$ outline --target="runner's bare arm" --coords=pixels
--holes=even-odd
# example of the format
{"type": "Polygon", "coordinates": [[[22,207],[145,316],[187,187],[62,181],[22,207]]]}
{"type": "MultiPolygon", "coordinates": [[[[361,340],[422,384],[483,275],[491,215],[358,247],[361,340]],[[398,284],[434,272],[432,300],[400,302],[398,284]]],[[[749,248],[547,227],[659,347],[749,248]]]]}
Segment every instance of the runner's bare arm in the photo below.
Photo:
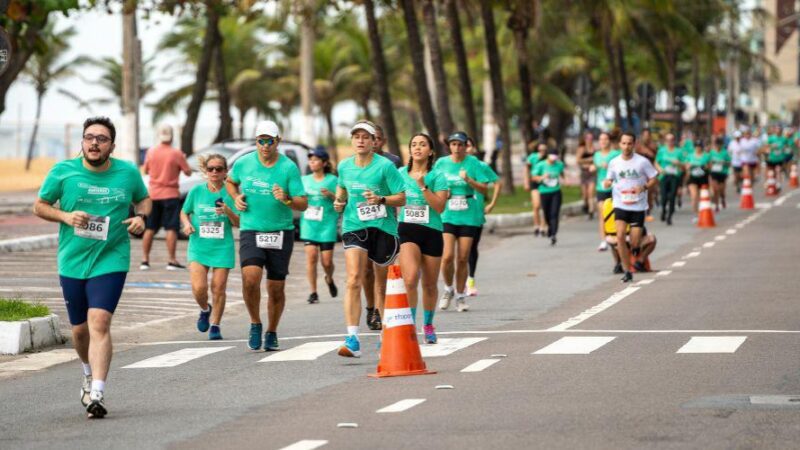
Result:
{"type": "Polygon", "coordinates": [[[488,194],[488,183],[481,183],[475,180],[468,176],[467,175],[464,179],[472,188],[480,192],[482,195],[487,196],[488,194]]]}
{"type": "Polygon", "coordinates": [[[62,222],[69,226],[85,227],[88,223],[89,215],[82,211],[65,212],[40,198],[36,200],[33,206],[33,211],[35,215],[45,220],[53,222],[62,222]]]}
{"type": "Polygon", "coordinates": [[[294,210],[301,211],[305,211],[308,206],[308,198],[305,196],[296,196],[298,197],[293,197],[288,200],[287,206],[294,210]]]}
{"type": "Polygon", "coordinates": [[[503,185],[503,181],[501,179],[497,179],[493,185],[493,189],[492,198],[489,204],[485,206],[484,211],[487,214],[491,212],[494,208],[496,204],[500,194],[503,185]]]}
{"type": "Polygon", "coordinates": [[[525,171],[523,175],[523,180],[525,180],[525,189],[529,191],[531,191],[531,187],[530,186],[532,179],[531,175],[530,174],[532,169],[530,164],[526,163],[524,166],[525,171]]]}
{"type": "Polygon", "coordinates": [[[336,191],[334,202],[334,209],[338,212],[342,212],[346,205],[348,194],[346,189],[341,186],[337,186],[336,191]]]}
{"type": "Polygon", "coordinates": [[[183,233],[188,236],[192,234],[195,231],[188,214],[187,215],[184,211],[180,211],[180,220],[183,227],[183,233]]]}
{"type": "Polygon", "coordinates": [[[406,196],[405,192],[401,192],[396,194],[385,196],[385,205],[388,207],[400,207],[406,205],[406,196]]]}
{"type": "Polygon", "coordinates": [[[239,189],[239,185],[228,178],[226,182],[226,189],[229,195],[234,199],[235,203],[235,207],[240,211],[245,211],[247,208],[247,204],[244,199],[244,195],[240,193],[239,189]]]}
{"type": "Polygon", "coordinates": [[[240,217],[230,208],[226,205],[223,205],[224,211],[231,223],[234,227],[239,227],[240,223],[240,217]]]}
{"type": "Polygon", "coordinates": [[[145,227],[145,221],[143,216],[146,216],[150,214],[152,209],[152,201],[148,196],[139,202],[134,204],[134,209],[136,216],[123,220],[122,223],[128,225],[128,232],[139,235],[138,234],[144,231],[145,227]]]}

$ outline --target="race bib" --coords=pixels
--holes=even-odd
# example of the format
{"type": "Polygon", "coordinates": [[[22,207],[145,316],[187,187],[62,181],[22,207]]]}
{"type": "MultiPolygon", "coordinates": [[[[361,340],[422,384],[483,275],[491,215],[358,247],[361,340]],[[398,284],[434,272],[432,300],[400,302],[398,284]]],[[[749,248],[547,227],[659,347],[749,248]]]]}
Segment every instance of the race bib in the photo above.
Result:
{"type": "Polygon", "coordinates": [[[554,187],[558,186],[558,178],[545,177],[543,181],[543,184],[548,187],[554,187]]]}
{"type": "Polygon", "coordinates": [[[678,170],[676,166],[670,165],[665,168],[665,173],[669,175],[676,175],[678,174],[678,170]]]}
{"type": "Polygon", "coordinates": [[[324,211],[322,206],[308,206],[304,213],[304,219],[311,221],[322,221],[324,211]]]}
{"type": "Polygon", "coordinates": [[[381,204],[377,205],[370,205],[366,203],[361,203],[357,205],[357,213],[359,220],[364,221],[368,221],[375,220],[387,217],[387,213],[385,205],[381,204]]]}
{"type": "Polygon", "coordinates": [[[717,173],[723,172],[723,170],[724,168],[722,163],[714,163],[711,168],[711,171],[717,173]]]}
{"type": "Polygon", "coordinates": [[[200,222],[199,236],[202,238],[217,239],[224,239],[224,222],[218,221],[210,221],[208,222],[200,222]]]}
{"type": "Polygon", "coordinates": [[[448,208],[452,211],[463,211],[469,209],[468,200],[466,196],[452,196],[448,201],[448,208]]]}
{"type": "Polygon", "coordinates": [[[90,215],[87,225],[84,227],[74,227],[74,235],[85,238],[103,241],[107,240],[109,224],[110,220],[109,216],[96,216],[90,215]]]}
{"type": "Polygon", "coordinates": [[[277,250],[281,250],[283,245],[283,230],[278,232],[264,233],[256,233],[256,244],[258,248],[267,249],[277,250]]]}
{"type": "Polygon", "coordinates": [[[635,190],[625,190],[620,192],[621,201],[625,204],[630,205],[638,203],[640,198],[640,194],[635,192],[635,190]]]}
{"type": "Polygon", "coordinates": [[[705,170],[701,167],[693,167],[691,170],[691,176],[696,177],[701,177],[705,175],[705,170]]]}
{"type": "Polygon", "coordinates": [[[405,205],[405,215],[404,220],[406,223],[425,224],[429,224],[429,205],[405,205]]]}

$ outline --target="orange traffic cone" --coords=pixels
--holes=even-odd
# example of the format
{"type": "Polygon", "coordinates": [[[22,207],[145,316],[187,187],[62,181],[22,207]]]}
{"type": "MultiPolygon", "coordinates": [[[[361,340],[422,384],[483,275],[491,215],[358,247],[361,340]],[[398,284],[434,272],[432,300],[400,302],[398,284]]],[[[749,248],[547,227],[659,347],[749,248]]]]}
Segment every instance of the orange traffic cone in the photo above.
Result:
{"type": "Polygon", "coordinates": [[[402,279],[399,265],[391,265],[388,271],[384,315],[382,319],[383,327],[380,361],[377,367],[377,373],[368,375],[372,377],[383,377],[432,374],[437,372],[427,370],[421,354],[414,322],[408,302],[404,283],[402,279]]]}
{"type": "Polygon", "coordinates": [[[708,186],[702,185],[700,193],[700,197],[698,219],[698,227],[703,228],[710,228],[715,227],[715,223],[712,210],[708,186]]]}
{"type": "MultiPolygon", "coordinates": [[[[637,260],[635,256],[631,254],[630,265],[630,270],[633,274],[637,272],[634,266],[637,260]]],[[[649,259],[649,257],[646,257],[644,261],[645,270],[646,272],[650,272],[652,271],[649,259]]]]}
{"type": "Polygon", "coordinates": [[[754,209],[754,203],[752,185],[751,181],[749,176],[745,176],[742,183],[740,205],[740,209],[746,209],[744,210],[754,209]]]}
{"type": "Polygon", "coordinates": [[[769,170],[767,179],[766,184],[766,196],[777,196],[778,194],[777,182],[775,177],[775,173],[773,170],[769,170]]]}
{"type": "Polygon", "coordinates": [[[793,164],[791,167],[790,174],[790,179],[789,183],[790,187],[795,188],[796,188],[800,187],[800,181],[798,178],[797,164],[793,164]]]}

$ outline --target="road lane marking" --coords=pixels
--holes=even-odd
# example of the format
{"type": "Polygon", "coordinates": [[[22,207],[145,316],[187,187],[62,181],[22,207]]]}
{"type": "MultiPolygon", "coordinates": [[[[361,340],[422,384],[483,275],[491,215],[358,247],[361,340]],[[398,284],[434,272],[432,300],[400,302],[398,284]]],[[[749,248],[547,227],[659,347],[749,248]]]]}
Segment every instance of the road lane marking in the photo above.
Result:
{"type": "Polygon", "coordinates": [[[402,412],[412,408],[426,401],[426,399],[405,399],[380,409],[375,412],[378,413],[393,413],[402,412]]]}
{"type": "Polygon", "coordinates": [[[673,272],[670,270],[662,270],[657,273],[656,276],[667,276],[671,274],[673,272]]]}
{"type": "Polygon", "coordinates": [[[732,228],[727,230],[726,229],[726,234],[731,235],[732,235],[736,234],[737,230],[732,228]]]}
{"type": "Polygon", "coordinates": [[[433,345],[426,345],[420,346],[421,354],[422,358],[440,357],[449,355],[457,351],[468,347],[482,341],[486,340],[487,338],[482,337],[480,338],[461,338],[439,339],[437,344],[433,345]]]}
{"type": "Polygon", "coordinates": [[[715,237],[716,242],[717,241],[723,241],[728,237],[724,235],[719,235],[715,237]]]}
{"type": "Polygon", "coordinates": [[[711,241],[713,242],[708,242],[703,244],[703,247],[706,248],[710,248],[715,246],[715,242],[711,241]]]}
{"type": "Polygon", "coordinates": [[[213,347],[187,348],[157,356],[146,359],[123,367],[128,369],[137,368],[157,368],[174,367],[198,358],[233,348],[231,345],[224,347],[213,347]]]}
{"type": "Polygon", "coordinates": [[[787,199],[787,197],[786,196],[782,196],[774,201],[774,206],[781,206],[787,199]]]}
{"type": "Polygon", "coordinates": [[[284,447],[279,450],[313,450],[323,446],[329,442],[326,440],[302,440],[288,446],[284,447]]]}
{"type": "Polygon", "coordinates": [[[475,362],[466,367],[459,372],[469,373],[470,372],[478,372],[482,371],[500,361],[500,359],[483,359],[475,362]]]}
{"type": "Polygon", "coordinates": [[[682,347],[675,353],[734,353],[746,339],[746,336],[694,336],[682,347]]]}
{"type": "Polygon", "coordinates": [[[672,267],[683,267],[686,263],[686,261],[677,261],[672,264],[672,267]]]}
{"type": "Polygon", "coordinates": [[[588,354],[602,347],[616,338],[614,337],[592,336],[583,336],[579,337],[564,337],[549,345],[532,353],[533,354],[588,354]]]}
{"type": "Polygon", "coordinates": [[[742,223],[735,225],[735,228],[740,229],[744,227],[746,225],[742,223]]]}
{"type": "Polygon", "coordinates": [[[338,423],[337,426],[337,428],[358,428],[358,424],[356,423],[338,423]]]}
{"type": "Polygon", "coordinates": [[[71,361],[78,358],[78,356],[74,349],[57,349],[39,353],[32,353],[11,361],[0,364],[0,372],[7,371],[34,371],[43,369],[55,365],[71,361]]]}
{"type": "Polygon", "coordinates": [[[341,341],[323,341],[321,342],[311,342],[292,348],[275,353],[260,360],[259,362],[297,361],[310,361],[315,360],[321,356],[336,349],[341,345],[341,341]]]}
{"type": "Polygon", "coordinates": [[[647,285],[652,283],[656,280],[652,278],[648,278],[650,279],[646,279],[638,281],[638,282],[634,285],[638,287],[647,285]]]}
{"type": "Polygon", "coordinates": [[[685,255],[683,258],[686,259],[694,258],[700,255],[701,253],[698,251],[694,251],[685,255]]]}
{"type": "Polygon", "coordinates": [[[609,308],[641,288],[638,287],[630,286],[621,291],[615,293],[599,304],[582,312],[582,313],[567,320],[556,326],[549,328],[548,331],[563,331],[580,323],[609,308]]]}

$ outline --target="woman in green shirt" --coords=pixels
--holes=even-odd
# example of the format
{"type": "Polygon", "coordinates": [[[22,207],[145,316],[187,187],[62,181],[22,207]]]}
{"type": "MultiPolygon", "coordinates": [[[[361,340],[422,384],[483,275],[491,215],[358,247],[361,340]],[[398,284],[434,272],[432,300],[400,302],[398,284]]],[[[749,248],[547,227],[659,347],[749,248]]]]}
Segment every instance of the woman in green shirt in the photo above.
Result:
{"type": "Polygon", "coordinates": [[[534,236],[545,236],[546,232],[541,214],[541,199],[538,182],[533,181],[533,169],[537,163],[543,160],[547,157],[547,144],[542,142],[536,145],[536,150],[527,157],[525,164],[526,169],[525,174],[526,183],[525,184],[530,193],[533,213],[534,231],[534,236]]]}
{"type": "Polygon", "coordinates": [[[423,289],[424,326],[425,342],[429,344],[435,344],[437,339],[433,325],[433,320],[438,292],[437,285],[444,245],[442,235],[443,226],[440,214],[444,211],[448,195],[448,185],[441,173],[433,169],[434,153],[434,142],[427,134],[421,133],[412,137],[409,146],[409,165],[400,169],[406,188],[406,205],[401,209],[398,230],[401,247],[399,262],[412,314],[415,322],[418,299],[418,286],[421,278],[423,289]]]}
{"type": "Polygon", "coordinates": [[[208,336],[210,340],[222,340],[220,324],[226,301],[226,288],[229,272],[235,265],[235,253],[232,227],[239,227],[239,217],[232,208],[233,201],[224,188],[225,179],[227,175],[227,160],[219,154],[212,154],[205,158],[199,157],[201,171],[206,174],[209,182],[194,187],[188,194],[181,211],[180,216],[184,234],[190,237],[187,253],[193,294],[197,303],[201,310],[197,323],[197,329],[201,332],[209,332],[208,336]],[[208,270],[212,271],[211,283],[212,305],[208,301],[208,270]]]}
{"type": "Polygon", "coordinates": [[[715,205],[715,210],[719,213],[721,203],[723,208],[726,208],[726,197],[725,195],[726,181],[728,177],[731,164],[731,156],[723,146],[724,142],[722,138],[716,138],[713,143],[710,153],[710,172],[712,191],[712,200],[715,205]]]}
{"type": "Polygon", "coordinates": [[[327,151],[322,147],[317,147],[309,153],[309,168],[312,173],[302,177],[302,181],[309,200],[309,205],[300,218],[300,239],[305,241],[306,267],[307,277],[311,291],[308,300],[309,304],[319,303],[319,297],[317,291],[317,264],[320,259],[325,275],[325,281],[328,287],[330,295],[335,298],[339,293],[333,279],[334,266],[333,261],[333,251],[337,236],[339,215],[335,210],[333,204],[338,178],[333,174],[327,151]]]}
{"type": "MultiPolygon", "coordinates": [[[[694,151],[686,157],[686,163],[687,183],[689,188],[693,212],[697,215],[699,208],[699,197],[701,186],[707,186],[709,182],[710,153],[705,151],[704,144],[701,140],[694,141],[694,151]]],[[[694,217],[693,222],[697,222],[697,216],[694,217]]]]}
{"type": "Polygon", "coordinates": [[[684,162],[682,150],[675,146],[675,138],[672,133],[668,133],[665,137],[665,145],[659,148],[656,158],[655,167],[659,171],[660,179],[659,191],[661,195],[661,221],[667,223],[667,225],[672,225],[672,217],[674,213],[676,200],[678,189],[681,183],[681,174],[684,162]]]}
{"type": "Polygon", "coordinates": [[[562,198],[560,181],[564,178],[564,163],[558,159],[558,149],[550,149],[546,160],[540,162],[534,167],[533,174],[533,180],[539,183],[539,190],[542,200],[544,215],[548,228],[548,236],[551,241],[551,245],[555,245],[557,241],[556,237],[558,229],[562,198]]]}

